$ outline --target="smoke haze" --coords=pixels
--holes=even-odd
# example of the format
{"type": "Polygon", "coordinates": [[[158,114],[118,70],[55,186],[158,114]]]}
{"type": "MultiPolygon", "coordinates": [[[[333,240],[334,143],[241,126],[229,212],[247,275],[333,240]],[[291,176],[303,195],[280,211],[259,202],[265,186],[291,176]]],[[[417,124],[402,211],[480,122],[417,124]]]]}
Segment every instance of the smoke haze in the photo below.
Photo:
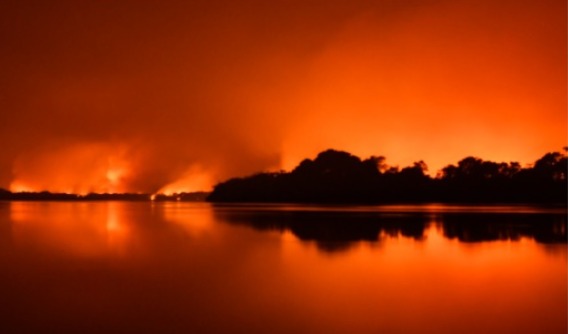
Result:
{"type": "Polygon", "coordinates": [[[0,2],[0,140],[4,144],[0,154],[0,186],[14,190],[43,190],[73,192],[139,192],[207,190],[218,181],[259,171],[291,168],[301,160],[327,148],[344,149],[360,156],[385,155],[388,163],[406,165],[418,160],[427,161],[432,172],[469,154],[492,160],[531,162],[547,151],[559,149],[566,144],[566,38],[566,1],[193,1],[4,1],[0,2]]]}

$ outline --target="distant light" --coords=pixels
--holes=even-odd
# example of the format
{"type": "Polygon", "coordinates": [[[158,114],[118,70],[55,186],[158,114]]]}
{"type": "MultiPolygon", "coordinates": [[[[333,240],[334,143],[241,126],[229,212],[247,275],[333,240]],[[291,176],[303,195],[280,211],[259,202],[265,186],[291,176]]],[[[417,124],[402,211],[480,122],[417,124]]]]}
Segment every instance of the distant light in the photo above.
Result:
{"type": "Polygon", "coordinates": [[[12,192],[32,192],[36,190],[34,188],[17,181],[15,181],[10,184],[9,189],[12,192]]]}

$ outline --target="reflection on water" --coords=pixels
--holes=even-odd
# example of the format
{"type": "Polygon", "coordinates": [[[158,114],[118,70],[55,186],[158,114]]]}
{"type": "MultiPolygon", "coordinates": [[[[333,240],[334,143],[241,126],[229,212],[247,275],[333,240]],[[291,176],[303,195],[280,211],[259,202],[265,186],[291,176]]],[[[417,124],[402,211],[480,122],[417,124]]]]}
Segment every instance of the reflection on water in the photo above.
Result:
{"type": "Polygon", "coordinates": [[[530,207],[421,205],[417,206],[348,206],[263,205],[213,206],[205,203],[51,202],[0,202],[0,333],[47,332],[92,332],[151,333],[192,332],[373,333],[380,332],[403,333],[565,333],[567,329],[567,284],[566,213],[564,209],[530,207]]]}
{"type": "Polygon", "coordinates": [[[425,228],[429,222],[429,217],[425,215],[402,215],[398,214],[392,215],[342,211],[331,212],[325,211],[264,211],[260,212],[245,210],[237,207],[236,210],[231,208],[217,208],[215,214],[219,221],[248,226],[258,230],[277,230],[283,232],[288,230],[297,238],[304,241],[314,241],[321,250],[328,251],[345,250],[360,241],[374,242],[387,236],[392,237],[402,236],[409,237],[419,240],[423,240],[425,228]]]}
{"type": "Polygon", "coordinates": [[[440,225],[444,236],[457,239],[463,242],[475,242],[505,240],[519,240],[522,236],[543,243],[567,243],[566,224],[566,214],[556,209],[542,209],[521,207],[492,207],[481,207],[451,206],[409,206],[405,212],[403,206],[361,207],[334,208],[330,210],[324,207],[316,211],[314,207],[284,206],[266,210],[266,207],[252,207],[218,205],[213,213],[221,221],[249,226],[258,230],[269,230],[290,231],[300,240],[315,241],[322,250],[342,250],[359,241],[378,241],[383,238],[401,236],[423,241],[426,228],[431,224],[440,225]]]}

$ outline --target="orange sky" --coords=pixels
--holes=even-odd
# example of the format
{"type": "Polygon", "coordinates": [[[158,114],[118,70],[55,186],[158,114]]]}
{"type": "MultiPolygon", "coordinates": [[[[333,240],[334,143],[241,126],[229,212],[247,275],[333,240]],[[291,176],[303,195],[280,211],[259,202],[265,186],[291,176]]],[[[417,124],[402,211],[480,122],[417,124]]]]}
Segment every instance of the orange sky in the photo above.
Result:
{"type": "Polygon", "coordinates": [[[566,1],[535,1],[401,0],[351,1],[109,1],[83,2],[64,0],[55,1],[0,1],[0,114],[0,188],[75,192],[104,191],[170,191],[206,189],[219,180],[265,170],[286,169],[326,148],[342,149],[364,157],[383,154],[391,165],[407,165],[417,160],[425,160],[433,172],[468,155],[499,161],[532,162],[548,151],[559,150],[567,143],[566,1]]]}

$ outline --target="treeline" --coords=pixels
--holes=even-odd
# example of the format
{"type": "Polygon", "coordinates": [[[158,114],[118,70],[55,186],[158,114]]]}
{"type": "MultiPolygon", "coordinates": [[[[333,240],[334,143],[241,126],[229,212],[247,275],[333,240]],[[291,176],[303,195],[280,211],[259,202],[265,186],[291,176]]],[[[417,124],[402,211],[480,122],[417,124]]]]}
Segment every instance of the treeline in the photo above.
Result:
{"type": "Polygon", "coordinates": [[[29,201],[107,201],[111,200],[126,201],[146,201],[150,199],[150,194],[125,193],[91,193],[84,195],[65,193],[54,193],[46,191],[38,192],[11,192],[0,188],[0,200],[29,201]]]}
{"type": "Polygon", "coordinates": [[[410,166],[402,168],[388,166],[385,162],[385,158],[373,156],[364,160],[349,153],[330,149],[319,154],[314,160],[304,159],[292,172],[262,173],[242,178],[234,178],[216,185],[207,199],[213,202],[285,202],[308,203],[394,203],[448,202],[493,203],[557,203],[566,205],[567,197],[567,154],[556,152],[547,153],[530,167],[522,167],[518,162],[502,163],[483,160],[475,157],[464,158],[455,165],[449,165],[443,168],[437,176],[433,178],[426,174],[427,166],[422,160],[410,166]]]}
{"type": "Polygon", "coordinates": [[[145,193],[91,193],[84,195],[65,193],[54,193],[46,191],[38,192],[13,192],[0,188],[0,200],[13,201],[148,201],[152,200],[157,201],[204,201],[209,194],[208,192],[186,192],[171,194],[172,195],[158,194],[154,195],[145,193]]]}

